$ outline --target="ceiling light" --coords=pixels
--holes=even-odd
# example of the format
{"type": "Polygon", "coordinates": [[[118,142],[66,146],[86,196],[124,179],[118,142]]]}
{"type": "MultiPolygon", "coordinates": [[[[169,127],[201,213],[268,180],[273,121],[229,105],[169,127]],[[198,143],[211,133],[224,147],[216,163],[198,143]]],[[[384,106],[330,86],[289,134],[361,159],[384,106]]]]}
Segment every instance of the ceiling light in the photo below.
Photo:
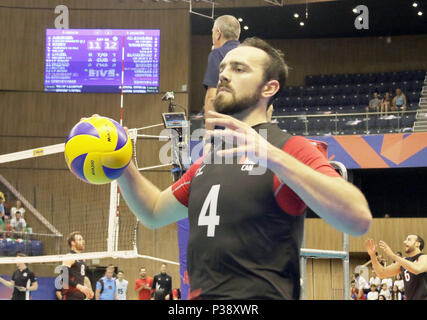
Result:
{"type": "Polygon", "coordinates": [[[352,11],[354,12],[352,13],[358,13],[358,11],[355,7],[352,11]]]}
{"type": "Polygon", "coordinates": [[[422,16],[423,14],[422,10],[421,12],[420,10],[418,13],[419,16],[422,16]]]}
{"type": "Polygon", "coordinates": [[[415,8],[418,7],[418,3],[416,2],[415,2],[411,5],[415,8]]]}
{"type": "Polygon", "coordinates": [[[246,24],[244,27],[244,30],[248,30],[249,28],[246,24]]]}
{"type": "Polygon", "coordinates": [[[304,22],[300,22],[300,26],[304,26],[304,22]]]}
{"type": "Polygon", "coordinates": [[[240,22],[243,22],[243,19],[242,18],[238,18],[239,23],[240,22]]]}
{"type": "Polygon", "coordinates": [[[358,20],[361,21],[364,19],[361,17],[359,17],[358,20]]]}
{"type": "Polygon", "coordinates": [[[294,18],[299,18],[299,14],[297,13],[295,13],[294,16],[294,18]]]}

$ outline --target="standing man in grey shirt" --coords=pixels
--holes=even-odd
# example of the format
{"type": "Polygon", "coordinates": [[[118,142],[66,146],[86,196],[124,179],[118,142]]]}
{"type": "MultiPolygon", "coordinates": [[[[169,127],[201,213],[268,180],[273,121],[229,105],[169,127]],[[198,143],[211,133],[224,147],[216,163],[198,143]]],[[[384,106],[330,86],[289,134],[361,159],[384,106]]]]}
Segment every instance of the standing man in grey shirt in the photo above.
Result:
{"type": "MultiPolygon", "coordinates": [[[[226,54],[231,50],[235,48],[240,44],[239,39],[241,30],[239,21],[234,16],[228,15],[224,15],[217,18],[214,23],[212,30],[212,37],[213,49],[209,55],[208,60],[208,64],[205,73],[203,84],[205,87],[206,91],[204,103],[204,109],[205,119],[208,118],[208,111],[214,111],[213,104],[216,94],[217,86],[219,78],[219,66],[226,54]]],[[[213,129],[210,124],[205,124],[206,131],[213,129]]]]}

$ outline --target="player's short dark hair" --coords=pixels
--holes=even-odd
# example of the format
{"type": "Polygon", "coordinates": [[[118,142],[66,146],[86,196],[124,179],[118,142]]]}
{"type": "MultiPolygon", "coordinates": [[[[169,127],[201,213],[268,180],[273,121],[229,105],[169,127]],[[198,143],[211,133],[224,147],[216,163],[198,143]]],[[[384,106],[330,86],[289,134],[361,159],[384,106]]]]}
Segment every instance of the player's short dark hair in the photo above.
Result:
{"type": "MultiPolygon", "coordinates": [[[[264,51],[269,57],[269,60],[266,64],[264,71],[264,81],[277,80],[280,85],[279,91],[275,94],[274,98],[279,97],[283,92],[286,82],[288,76],[288,72],[289,68],[285,62],[283,52],[279,50],[274,48],[269,44],[265,41],[259,38],[255,37],[251,37],[245,39],[240,46],[245,46],[254,47],[264,51]]],[[[268,106],[272,101],[274,99],[270,99],[268,106]]]]}
{"type": "Polygon", "coordinates": [[[421,237],[417,235],[417,239],[416,241],[420,243],[420,247],[419,247],[421,251],[423,250],[424,246],[424,241],[421,237]]]}
{"type": "Polygon", "coordinates": [[[82,235],[80,231],[75,231],[71,233],[70,233],[67,239],[67,242],[70,247],[71,247],[71,242],[75,241],[75,236],[78,235],[82,235]]]}

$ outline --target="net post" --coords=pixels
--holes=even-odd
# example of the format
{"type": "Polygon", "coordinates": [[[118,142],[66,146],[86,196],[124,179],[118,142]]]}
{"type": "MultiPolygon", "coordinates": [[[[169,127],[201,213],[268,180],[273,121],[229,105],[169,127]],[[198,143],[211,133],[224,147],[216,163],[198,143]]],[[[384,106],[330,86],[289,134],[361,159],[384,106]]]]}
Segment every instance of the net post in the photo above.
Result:
{"type": "Polygon", "coordinates": [[[110,183],[110,196],[109,217],[108,232],[107,247],[107,251],[110,252],[116,251],[115,249],[117,246],[117,235],[116,231],[118,230],[118,223],[116,215],[117,207],[117,188],[118,188],[116,179],[110,183]]]}

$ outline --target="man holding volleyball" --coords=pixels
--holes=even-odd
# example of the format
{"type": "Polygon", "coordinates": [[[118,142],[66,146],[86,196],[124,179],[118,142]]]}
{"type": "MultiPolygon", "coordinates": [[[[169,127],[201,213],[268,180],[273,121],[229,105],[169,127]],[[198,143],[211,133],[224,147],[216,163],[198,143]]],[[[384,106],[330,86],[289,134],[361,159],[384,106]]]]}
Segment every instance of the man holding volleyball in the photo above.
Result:
{"type": "Polygon", "coordinates": [[[258,38],[249,38],[238,47],[228,52],[220,66],[218,87],[214,105],[215,110],[206,121],[213,126],[222,126],[226,129],[207,131],[207,138],[237,139],[237,147],[211,151],[214,157],[233,157],[233,165],[218,164],[207,161],[209,155],[198,160],[190,168],[176,183],[164,190],[159,189],[141,174],[132,162],[118,179],[121,192],[131,210],[145,226],[155,229],[188,217],[190,224],[187,261],[191,292],[189,298],[214,299],[298,299],[300,291],[299,254],[302,239],[305,210],[308,206],[335,228],[356,236],[364,234],[368,229],[372,218],[366,199],[358,189],[340,177],[317,148],[304,138],[283,133],[276,125],[268,122],[266,110],[273,98],[281,93],[287,77],[287,67],[280,52],[258,38]]]}

